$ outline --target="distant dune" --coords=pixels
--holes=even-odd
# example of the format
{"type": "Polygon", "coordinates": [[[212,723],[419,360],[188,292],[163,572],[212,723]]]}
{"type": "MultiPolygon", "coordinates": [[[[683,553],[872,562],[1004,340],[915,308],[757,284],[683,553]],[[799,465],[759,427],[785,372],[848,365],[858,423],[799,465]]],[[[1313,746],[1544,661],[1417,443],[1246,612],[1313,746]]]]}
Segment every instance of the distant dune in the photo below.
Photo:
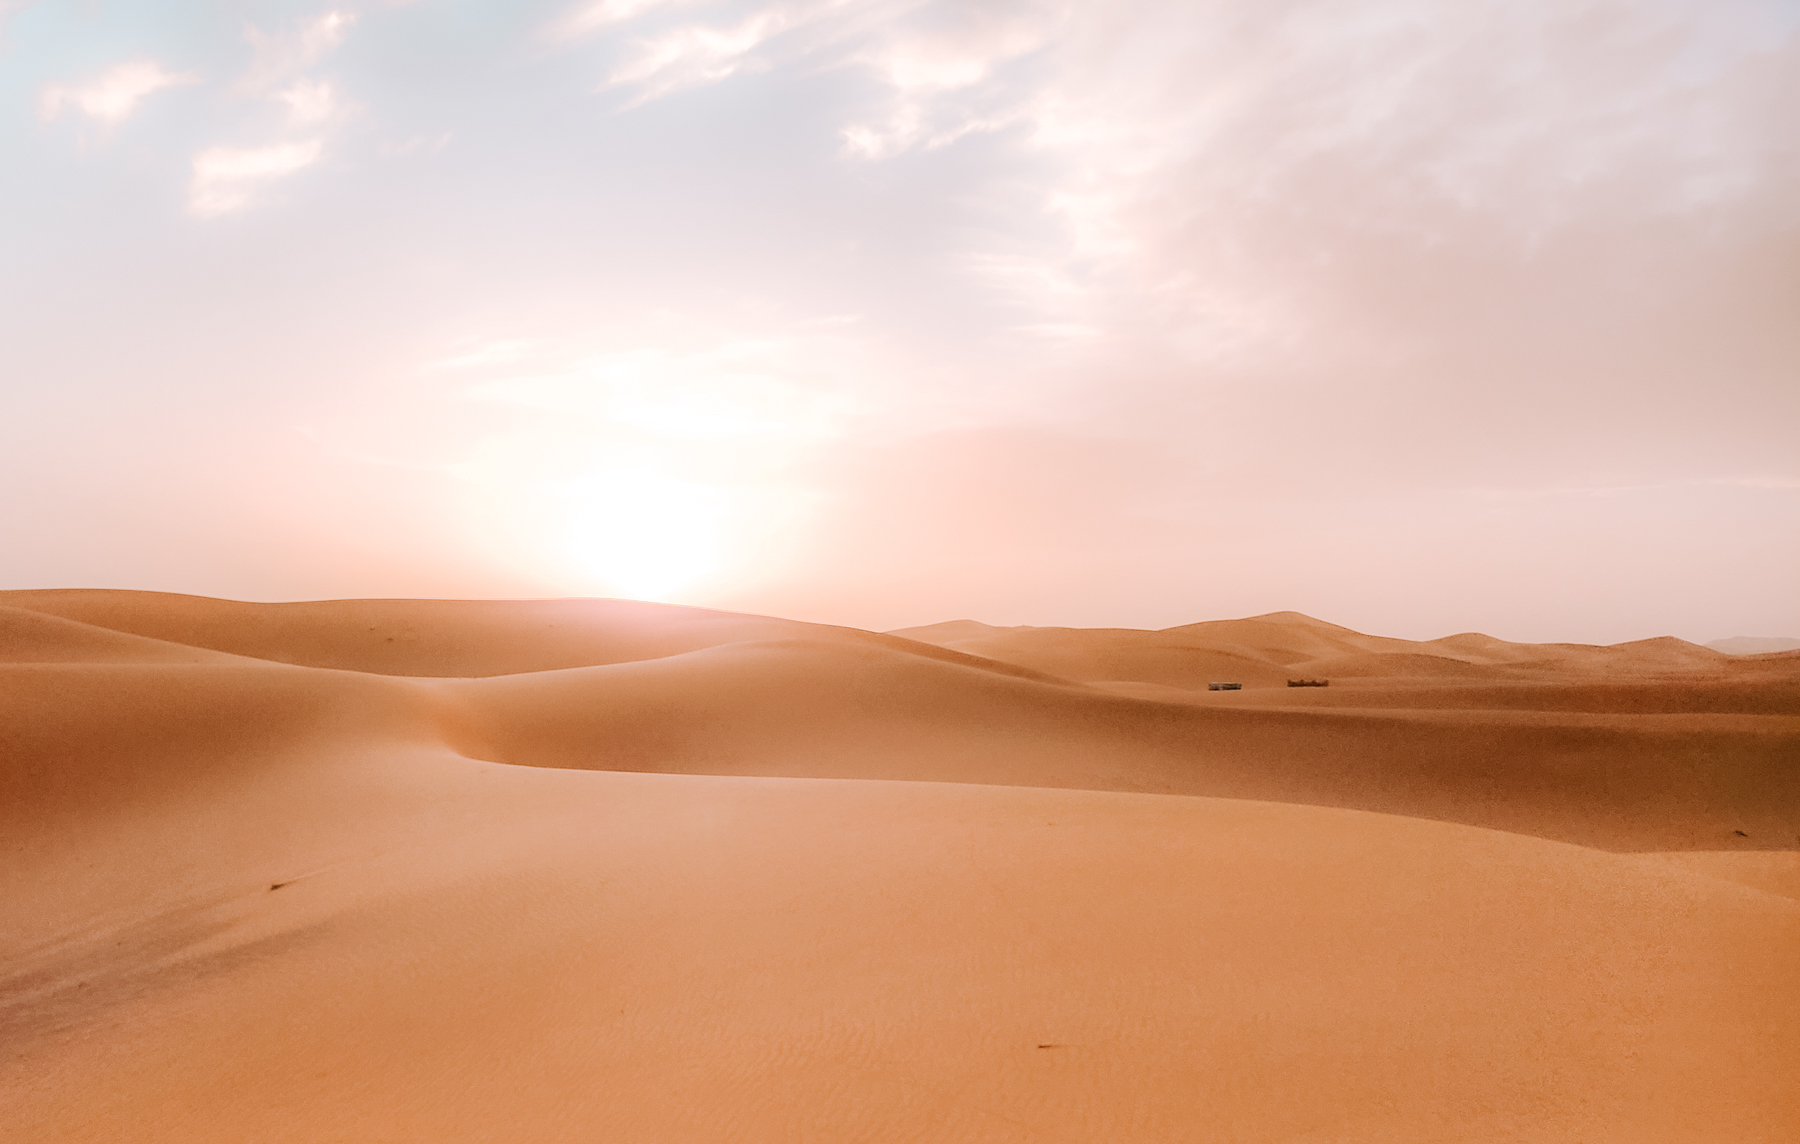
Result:
{"type": "Polygon", "coordinates": [[[1751,637],[1739,636],[1710,642],[1705,647],[1730,655],[1739,656],[1767,654],[1800,650],[1800,639],[1789,637],[1751,637]]]}
{"type": "Polygon", "coordinates": [[[1511,643],[1478,633],[1465,633],[1425,642],[1370,636],[1291,611],[1238,620],[1214,621],[1155,631],[1129,629],[999,628],[963,621],[895,631],[891,634],[1046,670],[1073,680],[1154,682],[1191,689],[1201,688],[1221,671],[1236,665],[1246,685],[1281,686],[1287,678],[1320,673],[1395,680],[1478,678],[1565,682],[1575,675],[1588,678],[1709,675],[1722,669],[1722,651],[1667,637],[1608,646],[1511,643]]]}
{"type": "Polygon", "coordinates": [[[241,603],[151,592],[0,592],[0,1125],[29,1141],[1322,1141],[1787,1142],[1800,1139],[1800,973],[1800,653],[1748,656],[1665,638],[1618,645],[1514,644],[1471,632],[1422,643],[1371,636],[1290,612],[1153,631],[991,627],[968,619],[884,634],[688,608],[602,600],[241,603]]]}

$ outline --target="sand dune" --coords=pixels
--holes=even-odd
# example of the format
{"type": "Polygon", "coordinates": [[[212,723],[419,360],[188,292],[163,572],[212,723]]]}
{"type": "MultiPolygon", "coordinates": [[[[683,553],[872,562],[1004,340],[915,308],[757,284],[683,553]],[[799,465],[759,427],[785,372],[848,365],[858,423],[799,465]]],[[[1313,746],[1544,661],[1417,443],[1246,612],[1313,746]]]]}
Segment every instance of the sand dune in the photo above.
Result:
{"type": "Polygon", "coordinates": [[[1296,664],[1288,674],[1309,678],[1352,678],[1367,677],[1391,679],[1444,680],[1500,680],[1516,677],[1503,667],[1449,656],[1412,652],[1356,652],[1319,657],[1296,664]]]}
{"type": "Polygon", "coordinates": [[[0,663],[91,663],[185,664],[247,662],[241,657],[184,644],[155,639],[86,624],[43,613],[16,608],[0,607],[0,663]]]}
{"type": "Polygon", "coordinates": [[[1225,677],[1253,686],[1283,686],[1288,678],[1325,675],[1395,679],[1504,679],[1566,682],[1575,676],[1639,678],[1657,676],[1687,678],[1725,674],[1737,669],[1731,657],[1715,650],[1668,637],[1604,646],[1569,644],[1515,644],[1474,632],[1419,642],[1367,635],[1291,611],[1239,620],[1213,621],[1154,631],[1127,629],[999,628],[963,621],[898,631],[891,634],[1043,670],[1072,680],[1157,683],[1191,690],[1225,677]]]}
{"type": "Polygon", "coordinates": [[[800,777],[889,778],[1253,798],[1431,817],[1616,849],[1786,846],[1800,840],[1800,717],[1728,714],[1640,716],[1580,712],[1324,709],[1309,711],[1170,704],[1018,679],[875,648],[784,641],[737,645],[644,663],[436,685],[456,723],[451,739],[467,755],[511,763],[577,768],[800,777]]]}
{"type": "Polygon", "coordinates": [[[1204,688],[1210,680],[1231,679],[1257,685],[1283,685],[1286,668],[1257,651],[1228,645],[1202,644],[1166,633],[1116,629],[1031,628],[1027,629],[992,629],[980,635],[965,635],[960,629],[946,638],[932,629],[905,629],[891,634],[987,658],[1027,666],[1053,676],[1079,682],[1120,681],[1159,683],[1185,689],[1204,688]]]}
{"type": "Polygon", "coordinates": [[[1143,634],[943,625],[885,636],[756,617],[607,601],[240,604],[148,593],[0,593],[0,1053],[0,1124],[27,1140],[701,1140],[1792,1141],[1800,1127],[1792,954],[1800,935],[1800,659],[1746,669],[1655,640],[1611,649],[1382,640],[1289,614],[1143,634]],[[1291,693],[1281,682],[1227,694],[1082,674],[1161,663],[1175,679],[1188,652],[1194,664],[1377,663],[1411,671],[1291,693]],[[1489,669],[1524,663],[1526,678],[1438,679],[1415,658],[1489,669]]]}
{"type": "MultiPolygon", "coordinates": [[[[924,649],[880,633],[694,608],[604,599],[493,601],[371,600],[259,604],[162,593],[70,590],[0,592],[1,605],[152,639],[287,664],[414,677],[480,677],[649,660],[715,646],[761,640],[800,638],[893,647],[955,663],[974,663],[973,658],[949,649],[924,649]]],[[[1020,665],[987,663],[987,669],[1024,677],[1038,674],[1020,665]]]]}
{"type": "Polygon", "coordinates": [[[1800,640],[1792,637],[1750,637],[1740,636],[1721,640],[1711,641],[1703,646],[1732,655],[1753,655],[1800,650],[1800,640]]]}

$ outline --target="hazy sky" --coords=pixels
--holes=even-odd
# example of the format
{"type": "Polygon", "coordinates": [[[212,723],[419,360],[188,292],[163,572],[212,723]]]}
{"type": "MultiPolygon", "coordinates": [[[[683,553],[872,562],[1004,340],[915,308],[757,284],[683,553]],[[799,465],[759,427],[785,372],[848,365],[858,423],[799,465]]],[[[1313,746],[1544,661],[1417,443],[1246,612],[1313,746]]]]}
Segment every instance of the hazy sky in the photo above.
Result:
{"type": "Polygon", "coordinates": [[[882,0],[318,3],[0,2],[0,587],[135,587],[243,597],[626,595],[883,628],[942,620],[1153,627],[1288,608],[1382,634],[1584,640],[1800,633],[1800,0],[1183,0],[1064,3],[882,0]]]}

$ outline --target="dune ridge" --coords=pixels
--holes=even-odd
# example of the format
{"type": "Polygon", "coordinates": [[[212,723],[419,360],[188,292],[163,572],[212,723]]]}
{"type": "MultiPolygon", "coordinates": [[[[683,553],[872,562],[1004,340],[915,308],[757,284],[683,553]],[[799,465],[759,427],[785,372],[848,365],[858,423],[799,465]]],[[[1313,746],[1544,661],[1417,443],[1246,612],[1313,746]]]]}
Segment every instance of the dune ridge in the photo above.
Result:
{"type": "MultiPolygon", "coordinates": [[[[799,637],[904,648],[945,662],[975,664],[980,658],[934,645],[930,651],[881,633],[683,606],[601,599],[466,601],[442,600],[362,600],[261,604],[164,593],[96,590],[0,591],[0,605],[173,644],[293,665],[415,677],[483,677],[650,660],[726,644],[799,637]]],[[[1000,662],[980,662],[987,669],[1029,678],[1042,676],[1026,666],[1000,662]]]]}
{"type": "Polygon", "coordinates": [[[1153,631],[1136,629],[998,628],[963,620],[891,633],[1008,662],[1037,665],[1072,680],[1158,683],[1191,690],[1201,688],[1220,671],[1239,666],[1248,686],[1280,686],[1288,678],[1334,674],[1396,681],[1459,678],[1567,683],[1573,677],[1727,678],[1746,670],[1743,659],[1668,636],[1609,645],[1511,643],[1473,631],[1421,642],[1369,635],[1294,612],[1280,612],[1237,620],[1210,621],[1153,631]]]}
{"type": "Polygon", "coordinates": [[[0,1120],[31,1140],[1190,1140],[1790,1141],[1800,1123],[1791,953],[1800,934],[1800,657],[1750,664],[1667,640],[1596,649],[1457,636],[1424,644],[1385,640],[1288,613],[1141,634],[952,624],[885,634],[683,608],[609,601],[354,601],[269,605],[92,591],[0,593],[0,1120]],[[1313,692],[1267,682],[1217,694],[1132,677],[1146,664],[1182,680],[1237,660],[1288,670],[1291,655],[1381,669],[1313,692]],[[1447,678],[1423,658],[1515,674],[1447,678]]]}
{"type": "MultiPolygon", "coordinates": [[[[846,629],[690,609],[612,601],[473,602],[357,601],[342,605],[272,605],[91,593],[24,597],[55,612],[14,611],[38,627],[4,654],[66,662],[86,656],[112,663],[310,664],[312,670],[403,678],[431,731],[467,757],[519,765],[769,777],[880,778],[1262,799],[1442,819],[1611,849],[1782,849],[1800,842],[1800,777],[1788,762],[1800,753],[1800,684],[1711,677],[1675,685],[1652,675],[1627,696],[1615,684],[1530,682],[1499,689],[1431,690],[1423,701],[1386,690],[1351,687],[1230,693],[1231,703],[1172,702],[1064,681],[1037,667],[846,629]],[[70,618],[117,621],[124,610],[137,632],[121,632],[70,618]],[[214,645],[190,649],[145,631],[214,645]],[[281,633],[298,625],[307,638],[283,644],[281,633]]],[[[1252,621],[1285,646],[1323,629],[1333,646],[1369,638],[1303,618],[1252,621]]],[[[1380,662],[1414,663],[1410,652],[1370,651],[1380,662]]]]}

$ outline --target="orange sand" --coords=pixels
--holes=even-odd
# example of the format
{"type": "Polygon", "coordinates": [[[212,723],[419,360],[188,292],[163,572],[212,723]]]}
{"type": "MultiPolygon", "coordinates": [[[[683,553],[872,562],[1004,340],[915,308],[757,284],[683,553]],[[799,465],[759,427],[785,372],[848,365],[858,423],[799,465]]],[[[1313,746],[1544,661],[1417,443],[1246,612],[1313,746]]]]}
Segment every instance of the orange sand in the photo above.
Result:
{"type": "Polygon", "coordinates": [[[990,628],[964,621],[887,635],[679,608],[605,601],[252,604],[124,592],[9,592],[0,607],[0,1137],[32,1141],[1764,1141],[1800,1140],[1800,652],[1737,658],[1667,639],[1604,648],[1509,644],[1472,634],[1422,643],[1374,638],[1290,613],[1152,632],[990,628]],[[1286,689],[1284,679],[1321,676],[1329,689],[1286,689]],[[1221,677],[1245,682],[1242,692],[1194,690],[1221,677]]]}

